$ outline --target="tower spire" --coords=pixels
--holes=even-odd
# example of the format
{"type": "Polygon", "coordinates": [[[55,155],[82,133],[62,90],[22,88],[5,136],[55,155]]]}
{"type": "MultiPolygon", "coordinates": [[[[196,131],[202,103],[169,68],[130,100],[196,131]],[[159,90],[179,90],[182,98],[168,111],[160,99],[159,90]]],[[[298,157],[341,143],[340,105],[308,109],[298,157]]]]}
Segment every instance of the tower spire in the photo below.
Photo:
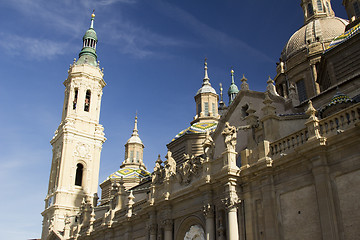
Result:
{"type": "Polygon", "coordinates": [[[79,54],[79,60],[75,63],[78,64],[88,64],[94,66],[98,66],[97,61],[96,47],[97,45],[98,40],[97,35],[94,29],[94,22],[95,16],[94,12],[95,10],[94,9],[92,15],[91,13],[91,18],[90,27],[85,33],[83,37],[83,47],[80,53],[79,54]]]}
{"type": "Polygon", "coordinates": [[[210,80],[208,76],[208,71],[207,62],[207,58],[205,58],[204,63],[204,73],[203,86],[206,85],[210,85],[210,81],[209,83],[210,80]]]}
{"type": "Polygon", "coordinates": [[[95,15],[94,11],[95,13],[95,9],[94,8],[92,15],[91,16],[91,20],[90,29],[93,29],[95,15]]]}
{"type": "Polygon", "coordinates": [[[134,127],[133,131],[132,136],[140,136],[138,135],[137,122],[137,118],[138,120],[137,115],[137,111],[136,113],[134,125],[134,127]]]}
{"type": "Polygon", "coordinates": [[[237,86],[234,81],[234,71],[235,70],[231,69],[231,84],[228,91],[229,101],[229,106],[235,98],[239,91],[237,86]]]}

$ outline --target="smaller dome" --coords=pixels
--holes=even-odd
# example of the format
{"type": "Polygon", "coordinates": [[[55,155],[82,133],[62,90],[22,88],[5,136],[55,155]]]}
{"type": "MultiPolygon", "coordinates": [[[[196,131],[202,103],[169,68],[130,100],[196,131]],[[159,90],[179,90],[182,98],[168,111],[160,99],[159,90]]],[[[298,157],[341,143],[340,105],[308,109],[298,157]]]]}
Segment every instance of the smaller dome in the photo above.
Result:
{"type": "Polygon", "coordinates": [[[203,93],[212,93],[217,94],[215,90],[211,85],[210,83],[205,85],[204,85],[197,91],[196,95],[203,93]]]}
{"type": "Polygon", "coordinates": [[[147,170],[136,168],[130,167],[126,167],[120,169],[114,173],[110,175],[107,179],[126,178],[134,178],[143,179],[149,177],[150,177],[150,172],[146,171],[147,170]]]}
{"type": "Polygon", "coordinates": [[[139,136],[137,135],[133,135],[128,139],[127,143],[134,143],[143,144],[139,136]]]}
{"type": "Polygon", "coordinates": [[[97,35],[94,29],[93,28],[89,28],[86,32],[84,36],[83,35],[83,40],[86,39],[90,38],[96,40],[94,41],[98,41],[97,35]]]}
{"type": "Polygon", "coordinates": [[[344,94],[339,92],[337,92],[332,99],[329,104],[328,104],[322,108],[319,112],[320,116],[323,118],[331,115],[348,107],[354,103],[354,102],[351,98],[344,94]]]}
{"type": "Polygon", "coordinates": [[[239,91],[237,86],[233,83],[232,83],[229,88],[228,93],[229,95],[233,94],[237,94],[239,91]]]}

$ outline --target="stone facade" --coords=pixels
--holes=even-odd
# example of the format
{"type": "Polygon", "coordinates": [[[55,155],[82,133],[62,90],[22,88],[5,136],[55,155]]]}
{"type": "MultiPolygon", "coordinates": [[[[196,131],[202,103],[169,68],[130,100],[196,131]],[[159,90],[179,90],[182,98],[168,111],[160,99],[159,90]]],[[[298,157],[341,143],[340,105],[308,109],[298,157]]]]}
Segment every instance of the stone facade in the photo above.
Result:
{"type": "MultiPolygon", "coordinates": [[[[195,97],[197,112],[189,131],[182,131],[168,146],[168,152],[163,160],[159,155],[150,177],[145,177],[129,186],[125,177],[103,181],[103,198],[100,205],[89,195],[76,195],[82,202],[75,202],[70,209],[78,221],[74,222],[56,219],[59,227],[51,228],[44,224],[45,234],[42,239],[108,240],[113,239],[160,240],[197,239],[215,240],[300,239],[359,239],[357,228],[360,224],[359,200],[360,168],[360,139],[359,66],[356,62],[359,54],[355,50],[360,48],[359,35],[355,35],[335,47],[318,49],[316,55],[316,68],[312,68],[307,53],[290,59],[297,72],[294,77],[289,69],[283,68],[285,62],[278,64],[276,80],[268,79],[266,92],[252,91],[244,76],[240,89],[227,107],[223,104],[221,91],[221,109],[212,110],[209,104],[219,100],[216,91],[211,86],[206,62],[203,84],[195,97]],[[309,76],[306,81],[314,91],[304,101],[300,101],[297,87],[292,84],[297,79],[296,75],[309,76]],[[286,91],[279,92],[279,84],[287,80],[286,91]],[[355,61],[351,65],[346,64],[351,58],[355,61]],[[336,64],[343,66],[337,69],[336,64]]],[[[302,0],[306,25],[323,17],[334,19],[330,1],[302,0]]],[[[80,149],[75,158],[94,157],[80,144],[62,145],[80,149]]],[[[133,133],[137,138],[132,144],[142,151],[143,145],[137,133],[136,122],[133,133]]],[[[44,219],[54,217],[53,207],[47,207],[43,213],[44,219]]],[[[126,157],[122,167],[135,163],[126,157]]],[[[49,189],[54,185],[52,179],[56,171],[51,171],[49,189]]],[[[63,159],[71,166],[73,157],[63,159]]],[[[132,148],[126,144],[126,151],[132,148]]],[[[75,129],[82,129],[79,124],[75,129]]]]}

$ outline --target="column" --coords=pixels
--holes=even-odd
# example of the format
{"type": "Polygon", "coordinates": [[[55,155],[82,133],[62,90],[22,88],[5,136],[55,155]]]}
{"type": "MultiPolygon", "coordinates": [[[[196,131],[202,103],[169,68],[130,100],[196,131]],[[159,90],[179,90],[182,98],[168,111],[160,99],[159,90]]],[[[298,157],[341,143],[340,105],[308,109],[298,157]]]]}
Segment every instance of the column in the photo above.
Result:
{"type": "Polygon", "coordinates": [[[169,219],[163,221],[164,227],[164,240],[172,240],[173,226],[173,220],[169,219]]]}
{"type": "Polygon", "coordinates": [[[208,204],[204,206],[203,210],[206,220],[206,240],[215,240],[215,234],[214,217],[214,208],[212,205],[208,204]]]}
{"type": "Polygon", "coordinates": [[[228,226],[228,239],[231,240],[239,240],[239,236],[237,216],[237,207],[233,204],[231,204],[231,205],[227,207],[228,226]]]}

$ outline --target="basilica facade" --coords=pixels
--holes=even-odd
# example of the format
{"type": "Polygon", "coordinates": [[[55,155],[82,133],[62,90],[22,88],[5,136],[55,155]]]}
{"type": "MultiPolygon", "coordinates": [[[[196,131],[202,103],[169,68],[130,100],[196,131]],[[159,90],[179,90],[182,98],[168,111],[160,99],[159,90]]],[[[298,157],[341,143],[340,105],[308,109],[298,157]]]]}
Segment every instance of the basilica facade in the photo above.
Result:
{"type": "Polygon", "coordinates": [[[143,143],[139,135],[136,116],[132,133],[125,145],[125,158],[120,168],[101,183],[101,195],[97,193],[101,149],[105,139],[102,126],[99,122],[102,90],[106,84],[103,79],[103,71],[99,66],[96,53],[97,37],[94,27],[94,14],[92,15],[90,28],[85,33],[79,59],[71,65],[65,83],[65,96],[61,123],[51,141],[53,152],[48,192],[45,199],[42,239],[85,239],[98,240],[122,239],[153,240],[204,239],[208,240],[307,239],[360,239],[357,228],[360,224],[360,102],[360,0],[344,0],[343,4],[350,20],[338,19],[331,7],[331,0],[300,0],[304,15],[304,25],[292,35],[282,51],[274,79],[268,78],[265,92],[253,91],[244,76],[239,87],[235,84],[233,76],[228,90],[229,102],[224,103],[222,87],[218,94],[211,84],[207,60],[204,65],[204,77],[195,96],[196,111],[188,129],[179,132],[167,146],[168,151],[164,160],[159,156],[152,171],[147,170],[143,160],[143,143]]]}

